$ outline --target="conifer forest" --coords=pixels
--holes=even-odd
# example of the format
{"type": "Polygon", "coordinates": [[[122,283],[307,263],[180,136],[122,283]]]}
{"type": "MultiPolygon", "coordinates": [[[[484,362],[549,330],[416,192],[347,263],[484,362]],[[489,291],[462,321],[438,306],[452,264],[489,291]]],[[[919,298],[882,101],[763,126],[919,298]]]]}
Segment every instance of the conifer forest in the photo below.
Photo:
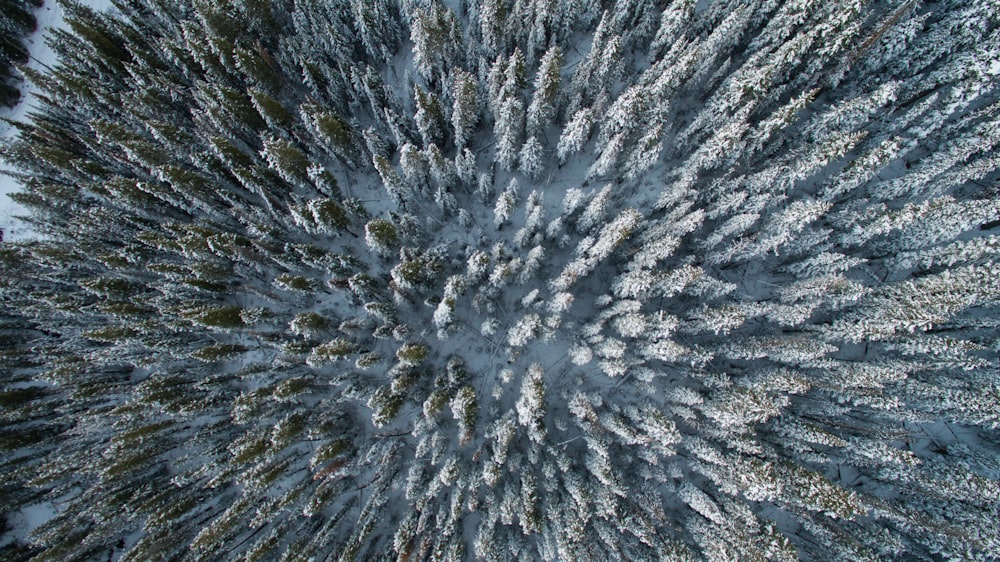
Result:
{"type": "Polygon", "coordinates": [[[29,53],[24,41],[24,37],[36,29],[37,21],[31,10],[41,4],[38,0],[0,0],[0,107],[9,107],[15,105],[21,96],[18,86],[18,77],[14,66],[28,62],[29,53]]]}
{"type": "Polygon", "coordinates": [[[67,23],[49,39],[59,57],[52,69],[16,68],[38,91],[29,119],[9,122],[18,136],[1,148],[32,236],[0,244],[0,557],[10,561],[406,561],[998,560],[1000,549],[1000,0],[115,0],[107,11],[61,0],[67,23]]]}

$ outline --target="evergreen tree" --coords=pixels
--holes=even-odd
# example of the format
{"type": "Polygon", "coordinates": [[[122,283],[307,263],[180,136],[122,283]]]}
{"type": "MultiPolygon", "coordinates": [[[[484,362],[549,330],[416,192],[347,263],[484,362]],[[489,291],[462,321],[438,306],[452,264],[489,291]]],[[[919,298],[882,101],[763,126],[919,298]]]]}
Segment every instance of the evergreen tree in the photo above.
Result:
{"type": "Polygon", "coordinates": [[[559,101],[558,96],[561,83],[561,73],[563,62],[563,52],[557,45],[547,51],[541,59],[534,84],[534,93],[527,114],[527,129],[530,135],[536,135],[541,133],[543,128],[551,122],[559,108],[559,101]]]}
{"type": "Polygon", "coordinates": [[[411,23],[411,39],[414,45],[414,65],[420,76],[431,83],[442,84],[451,69],[464,67],[465,49],[462,31],[457,16],[439,0],[427,2],[427,9],[419,8],[414,11],[411,23]]]}
{"type": "Polygon", "coordinates": [[[389,63],[399,44],[400,36],[400,26],[399,17],[391,4],[375,4],[364,2],[360,0],[351,0],[350,5],[352,18],[359,37],[369,57],[378,63],[385,64],[389,63]]]}
{"type": "Polygon", "coordinates": [[[453,104],[451,121],[454,131],[455,145],[460,150],[466,147],[474,132],[480,118],[479,97],[475,80],[472,75],[459,71],[455,75],[452,91],[453,104]]]}
{"type": "Polygon", "coordinates": [[[446,137],[447,129],[447,121],[440,101],[433,93],[425,93],[418,85],[414,89],[415,102],[417,109],[414,116],[418,129],[423,140],[424,146],[428,146],[432,144],[443,145],[446,137]]]}
{"type": "Polygon", "coordinates": [[[593,127],[593,112],[588,109],[580,109],[567,123],[559,139],[557,147],[557,153],[560,163],[564,163],[570,154],[580,151],[588,141],[593,127]]]}

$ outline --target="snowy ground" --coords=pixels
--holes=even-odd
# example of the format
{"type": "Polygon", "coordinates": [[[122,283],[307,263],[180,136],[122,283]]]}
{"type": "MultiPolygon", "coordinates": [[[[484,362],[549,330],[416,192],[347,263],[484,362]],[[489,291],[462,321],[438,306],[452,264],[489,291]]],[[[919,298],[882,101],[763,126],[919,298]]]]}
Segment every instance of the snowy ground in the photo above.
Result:
{"type": "MultiPolygon", "coordinates": [[[[30,53],[29,67],[43,70],[55,63],[55,54],[46,42],[51,33],[51,29],[65,28],[62,7],[54,0],[47,0],[43,7],[36,11],[38,30],[25,39],[30,53]]],[[[15,217],[25,213],[25,209],[10,199],[9,194],[19,191],[21,187],[18,181],[5,174],[0,173],[0,230],[4,231],[4,240],[21,240],[32,236],[30,229],[15,217]]],[[[22,97],[20,103],[13,108],[0,107],[0,117],[16,121],[26,121],[34,106],[34,99],[35,88],[29,82],[21,82],[22,97]]],[[[16,132],[7,122],[0,122],[0,143],[7,143],[16,136],[16,132]]],[[[96,9],[107,10],[112,6],[110,0],[86,0],[83,2],[96,9]]],[[[0,172],[10,170],[8,166],[0,162],[0,172]]]]}

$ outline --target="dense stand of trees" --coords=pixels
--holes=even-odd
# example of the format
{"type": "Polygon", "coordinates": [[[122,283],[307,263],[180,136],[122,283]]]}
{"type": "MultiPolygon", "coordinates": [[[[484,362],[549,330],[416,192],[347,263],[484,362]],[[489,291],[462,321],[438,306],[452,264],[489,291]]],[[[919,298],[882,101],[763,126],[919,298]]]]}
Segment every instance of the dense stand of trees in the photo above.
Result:
{"type": "Polygon", "coordinates": [[[38,112],[3,155],[15,168],[36,240],[0,246],[0,448],[0,513],[8,527],[0,554],[8,560],[422,560],[951,559],[1000,557],[998,428],[1000,93],[996,88],[1000,5],[958,0],[908,2],[549,0],[116,0],[109,14],[67,1],[68,30],[57,33],[58,67],[29,77],[41,88],[38,112]],[[53,515],[25,535],[24,513],[42,508],[53,515]]]}
{"type": "Polygon", "coordinates": [[[14,65],[27,63],[29,59],[29,53],[24,41],[25,37],[35,31],[37,23],[33,10],[42,5],[42,0],[0,0],[0,106],[11,107],[17,103],[21,96],[17,85],[21,78],[14,65]]]}

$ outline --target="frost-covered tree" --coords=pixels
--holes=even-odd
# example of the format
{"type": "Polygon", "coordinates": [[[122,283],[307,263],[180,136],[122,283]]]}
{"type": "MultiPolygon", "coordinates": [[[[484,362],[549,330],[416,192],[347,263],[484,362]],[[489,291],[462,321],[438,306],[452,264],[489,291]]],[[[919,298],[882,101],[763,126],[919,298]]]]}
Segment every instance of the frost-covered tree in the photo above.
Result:
{"type": "Polygon", "coordinates": [[[519,185],[516,179],[512,179],[510,183],[500,195],[497,199],[493,210],[494,218],[494,224],[498,229],[508,222],[516,204],[518,195],[519,185]]]}
{"type": "Polygon", "coordinates": [[[589,108],[583,108],[574,114],[565,126],[560,136],[557,147],[557,153],[560,163],[564,163],[569,155],[573,153],[578,152],[583,148],[589,139],[593,126],[594,114],[589,108]]]}
{"type": "Polygon", "coordinates": [[[451,95],[453,99],[453,103],[451,120],[454,131],[455,146],[460,150],[466,146],[472,135],[480,118],[479,95],[476,82],[473,76],[467,73],[459,71],[455,73],[454,82],[451,95]]]}
{"type": "Polygon", "coordinates": [[[418,8],[413,11],[410,24],[412,41],[414,46],[413,63],[418,73],[427,81],[443,80],[450,69],[463,67],[466,54],[462,31],[457,15],[440,1],[431,1],[426,4],[426,8],[418,8]]]}
{"type": "Polygon", "coordinates": [[[536,137],[532,136],[522,145],[519,156],[519,169],[531,179],[537,180],[545,169],[543,148],[540,142],[536,137]]]}
{"type": "Polygon", "coordinates": [[[541,58],[534,83],[534,91],[527,112],[527,129],[529,134],[534,136],[542,132],[544,127],[548,125],[554,117],[559,107],[559,98],[561,82],[561,74],[563,62],[563,54],[560,46],[553,46],[541,58]]]}
{"type": "Polygon", "coordinates": [[[414,90],[416,110],[414,117],[425,147],[433,144],[442,145],[446,137],[447,129],[447,123],[443,108],[437,96],[432,93],[424,91],[417,85],[414,90]]]}

